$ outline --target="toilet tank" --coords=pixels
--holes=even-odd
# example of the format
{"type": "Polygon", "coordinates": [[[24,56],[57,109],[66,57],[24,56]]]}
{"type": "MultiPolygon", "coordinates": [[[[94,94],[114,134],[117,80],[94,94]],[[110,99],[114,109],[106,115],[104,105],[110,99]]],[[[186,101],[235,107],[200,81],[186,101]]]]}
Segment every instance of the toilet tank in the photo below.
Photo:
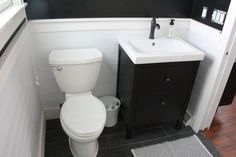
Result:
{"type": "Polygon", "coordinates": [[[102,60],[102,53],[97,49],[69,49],[65,50],[55,50],[50,53],[49,58],[49,63],[51,67],[58,85],[59,85],[61,91],[67,94],[73,94],[92,91],[91,90],[95,88],[96,83],[99,73],[102,60]]]}

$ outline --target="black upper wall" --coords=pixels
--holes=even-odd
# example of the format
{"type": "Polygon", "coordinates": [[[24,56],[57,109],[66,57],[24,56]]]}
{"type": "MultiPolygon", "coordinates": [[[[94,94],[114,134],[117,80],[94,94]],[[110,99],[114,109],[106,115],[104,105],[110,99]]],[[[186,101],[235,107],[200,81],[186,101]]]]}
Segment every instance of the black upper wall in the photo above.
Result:
{"type": "Polygon", "coordinates": [[[28,19],[41,19],[64,18],[78,18],[99,17],[148,17],[152,16],[165,17],[190,17],[192,12],[193,0],[24,0],[28,3],[28,7],[26,9],[28,19]]]}
{"type": "Polygon", "coordinates": [[[28,7],[26,9],[28,19],[43,19],[66,18],[70,18],[109,17],[149,17],[153,16],[162,17],[173,17],[192,18],[196,20],[221,30],[223,26],[215,23],[211,23],[211,15],[214,9],[218,9],[227,12],[230,2],[230,0],[24,0],[28,3],[28,7]],[[206,19],[201,19],[201,15],[203,6],[208,7],[208,14],[206,19]]]}
{"type": "Polygon", "coordinates": [[[211,20],[213,10],[216,9],[221,10],[227,12],[230,4],[230,0],[195,0],[192,14],[192,18],[198,21],[206,24],[221,30],[223,27],[224,26],[214,23],[212,23],[211,20]],[[201,16],[202,11],[203,7],[204,6],[208,7],[208,11],[206,19],[202,19],[201,16]]]}

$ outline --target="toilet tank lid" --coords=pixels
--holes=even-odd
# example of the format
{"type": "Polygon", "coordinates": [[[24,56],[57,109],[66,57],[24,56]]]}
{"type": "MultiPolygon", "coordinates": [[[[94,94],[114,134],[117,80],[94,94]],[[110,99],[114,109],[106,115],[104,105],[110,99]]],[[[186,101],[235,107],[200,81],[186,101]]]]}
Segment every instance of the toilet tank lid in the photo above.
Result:
{"type": "Polygon", "coordinates": [[[91,49],[71,49],[55,50],[51,51],[50,55],[49,56],[49,64],[63,65],[64,64],[83,64],[97,62],[102,61],[102,54],[98,49],[94,48],[89,48],[91,49]]]}

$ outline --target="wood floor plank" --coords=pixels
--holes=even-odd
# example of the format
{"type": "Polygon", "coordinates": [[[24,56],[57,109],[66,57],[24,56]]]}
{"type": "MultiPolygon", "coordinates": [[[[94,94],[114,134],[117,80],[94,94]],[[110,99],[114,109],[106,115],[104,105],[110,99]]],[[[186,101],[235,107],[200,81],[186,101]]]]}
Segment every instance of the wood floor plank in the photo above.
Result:
{"type": "Polygon", "coordinates": [[[224,157],[236,157],[236,95],[231,105],[223,106],[219,107],[217,112],[215,116],[211,126],[209,130],[204,131],[204,133],[207,139],[210,140],[221,154],[224,157]]]}

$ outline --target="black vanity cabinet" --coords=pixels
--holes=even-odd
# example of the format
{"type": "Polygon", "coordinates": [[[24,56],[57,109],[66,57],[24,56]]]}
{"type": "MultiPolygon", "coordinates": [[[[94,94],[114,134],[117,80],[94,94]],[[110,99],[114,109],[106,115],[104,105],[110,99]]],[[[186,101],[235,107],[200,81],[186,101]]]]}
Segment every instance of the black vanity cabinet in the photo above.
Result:
{"type": "Polygon", "coordinates": [[[191,93],[193,85],[197,72],[199,64],[199,61],[189,62],[160,63],[150,64],[134,64],[127,55],[121,47],[119,47],[118,79],[117,90],[117,97],[121,100],[122,104],[122,110],[127,127],[127,138],[131,138],[135,128],[141,128],[147,126],[152,126],[165,123],[172,122],[176,122],[176,126],[177,128],[182,126],[182,122],[184,117],[191,93]]]}

